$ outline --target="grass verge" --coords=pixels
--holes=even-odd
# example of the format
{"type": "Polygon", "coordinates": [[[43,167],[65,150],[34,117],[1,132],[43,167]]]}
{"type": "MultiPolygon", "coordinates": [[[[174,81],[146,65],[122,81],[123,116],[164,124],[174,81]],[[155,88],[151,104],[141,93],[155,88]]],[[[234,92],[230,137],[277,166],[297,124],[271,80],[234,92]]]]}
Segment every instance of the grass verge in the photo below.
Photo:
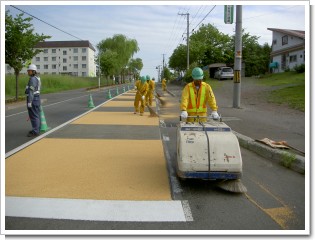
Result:
{"type": "Polygon", "coordinates": [[[263,85],[272,87],[276,87],[278,89],[272,90],[268,98],[268,101],[279,104],[287,104],[291,108],[299,110],[305,112],[305,73],[287,72],[282,73],[277,73],[266,75],[260,78],[259,83],[263,85]]]}

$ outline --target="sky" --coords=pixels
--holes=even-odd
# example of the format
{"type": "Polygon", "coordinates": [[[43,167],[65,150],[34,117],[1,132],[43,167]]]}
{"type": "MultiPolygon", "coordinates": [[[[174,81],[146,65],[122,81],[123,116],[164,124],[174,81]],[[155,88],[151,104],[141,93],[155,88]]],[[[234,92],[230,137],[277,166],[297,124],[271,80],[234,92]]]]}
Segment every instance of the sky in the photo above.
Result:
{"type": "Polygon", "coordinates": [[[40,19],[33,19],[32,23],[36,33],[53,36],[47,41],[88,40],[95,46],[102,40],[112,37],[116,34],[124,34],[127,38],[137,40],[140,49],[133,58],[141,58],[144,65],[140,75],[149,75],[158,79],[158,73],[157,66],[162,66],[164,57],[166,66],[170,56],[179,44],[186,44],[187,20],[187,15],[178,15],[189,13],[189,25],[190,35],[203,24],[212,24],[221,32],[230,36],[234,35],[236,13],[235,4],[242,5],[242,26],[246,33],[259,37],[259,44],[267,43],[271,46],[272,38],[272,32],[266,28],[276,28],[300,30],[308,30],[308,20],[305,13],[309,6],[307,1],[248,1],[244,2],[218,1],[177,1],[173,2],[167,1],[120,2],[96,1],[60,1],[56,2],[38,1],[9,2],[5,3],[5,10],[9,10],[12,15],[22,13],[9,5],[12,5],[40,19]],[[224,24],[224,4],[234,5],[234,24],[224,24]],[[62,31],[55,29],[54,27],[61,29],[62,31]],[[47,24],[39,21],[44,20],[47,24]]]}

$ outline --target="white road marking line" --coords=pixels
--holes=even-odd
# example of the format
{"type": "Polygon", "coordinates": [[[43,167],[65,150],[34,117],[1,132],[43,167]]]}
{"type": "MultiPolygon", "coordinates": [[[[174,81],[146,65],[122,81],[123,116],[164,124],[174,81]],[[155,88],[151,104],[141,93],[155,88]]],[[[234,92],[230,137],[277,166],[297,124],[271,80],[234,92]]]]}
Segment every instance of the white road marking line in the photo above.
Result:
{"type": "Polygon", "coordinates": [[[5,216],[54,219],[82,220],[97,221],[122,221],[145,222],[181,222],[192,221],[192,218],[189,206],[187,201],[183,202],[179,201],[122,201],[100,200],[67,199],[49,198],[12,197],[7,196],[5,199],[5,216]]]}
{"type": "Polygon", "coordinates": [[[185,201],[182,201],[183,208],[185,215],[186,221],[193,221],[193,219],[191,211],[188,200],[183,200],[185,201]]]}

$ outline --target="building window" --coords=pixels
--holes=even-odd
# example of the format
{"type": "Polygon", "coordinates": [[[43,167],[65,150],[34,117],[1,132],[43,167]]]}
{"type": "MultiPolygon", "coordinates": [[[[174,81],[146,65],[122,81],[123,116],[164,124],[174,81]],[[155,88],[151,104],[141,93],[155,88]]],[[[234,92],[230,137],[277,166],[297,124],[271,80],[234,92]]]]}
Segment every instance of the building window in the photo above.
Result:
{"type": "Polygon", "coordinates": [[[63,71],[67,71],[67,66],[63,66],[63,71]]]}
{"type": "Polygon", "coordinates": [[[48,69],[48,65],[44,65],[44,69],[48,69]]]}
{"type": "Polygon", "coordinates": [[[73,59],[74,61],[78,61],[78,56],[74,56],[73,59]]]}
{"type": "Polygon", "coordinates": [[[45,54],[48,53],[48,49],[44,49],[43,51],[45,54]]]}
{"type": "Polygon", "coordinates": [[[73,51],[73,53],[78,53],[78,48],[74,48],[73,51]]]}
{"type": "Polygon", "coordinates": [[[86,64],[82,64],[82,68],[86,68],[86,64]]]}
{"type": "Polygon", "coordinates": [[[86,53],[86,48],[82,48],[82,53],[86,53]]]}
{"type": "Polygon", "coordinates": [[[52,57],[52,61],[56,61],[56,57],[52,57]]]}
{"type": "Polygon", "coordinates": [[[74,69],[78,69],[78,64],[75,64],[73,65],[74,69]]]}
{"type": "Polygon", "coordinates": [[[40,69],[40,65],[36,65],[37,69],[40,69]]]}
{"type": "Polygon", "coordinates": [[[48,57],[44,57],[44,61],[48,61],[48,57]]]}
{"type": "Polygon", "coordinates": [[[82,76],[84,77],[87,76],[86,72],[82,72],[82,76]]]}
{"type": "Polygon", "coordinates": [[[297,55],[293,55],[291,56],[290,57],[290,62],[297,62],[297,55]]]}
{"type": "Polygon", "coordinates": [[[65,58],[63,58],[63,63],[67,63],[67,59],[65,58]]]}
{"type": "Polygon", "coordinates": [[[64,50],[63,53],[63,55],[67,55],[67,51],[64,50]]]}
{"type": "Polygon", "coordinates": [[[86,56],[82,56],[82,61],[86,61],[86,56]]]}
{"type": "Polygon", "coordinates": [[[277,43],[277,39],[274,39],[273,41],[273,45],[276,45],[277,43]]]}
{"type": "Polygon", "coordinates": [[[282,45],[284,45],[288,44],[288,36],[286,35],[287,36],[283,36],[282,39],[282,45]]]}
{"type": "Polygon", "coordinates": [[[52,69],[57,69],[57,65],[55,64],[53,64],[52,67],[52,69]]]}
{"type": "Polygon", "coordinates": [[[52,53],[56,53],[56,49],[52,49],[52,53]]]}
{"type": "Polygon", "coordinates": [[[36,57],[36,61],[39,62],[40,62],[40,57],[36,57]]]}

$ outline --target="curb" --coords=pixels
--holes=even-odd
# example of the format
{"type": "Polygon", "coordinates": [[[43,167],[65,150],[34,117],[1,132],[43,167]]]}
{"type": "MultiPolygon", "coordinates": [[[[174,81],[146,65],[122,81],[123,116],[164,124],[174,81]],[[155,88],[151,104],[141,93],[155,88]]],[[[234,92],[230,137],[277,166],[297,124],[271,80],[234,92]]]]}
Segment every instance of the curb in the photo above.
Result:
{"type": "Polygon", "coordinates": [[[305,157],[279,149],[274,149],[267,146],[254,140],[251,138],[243,135],[234,131],[233,131],[237,138],[238,138],[240,146],[241,146],[249,150],[254,152],[259,155],[267,159],[277,163],[295,171],[302,174],[305,174],[305,157]]]}

